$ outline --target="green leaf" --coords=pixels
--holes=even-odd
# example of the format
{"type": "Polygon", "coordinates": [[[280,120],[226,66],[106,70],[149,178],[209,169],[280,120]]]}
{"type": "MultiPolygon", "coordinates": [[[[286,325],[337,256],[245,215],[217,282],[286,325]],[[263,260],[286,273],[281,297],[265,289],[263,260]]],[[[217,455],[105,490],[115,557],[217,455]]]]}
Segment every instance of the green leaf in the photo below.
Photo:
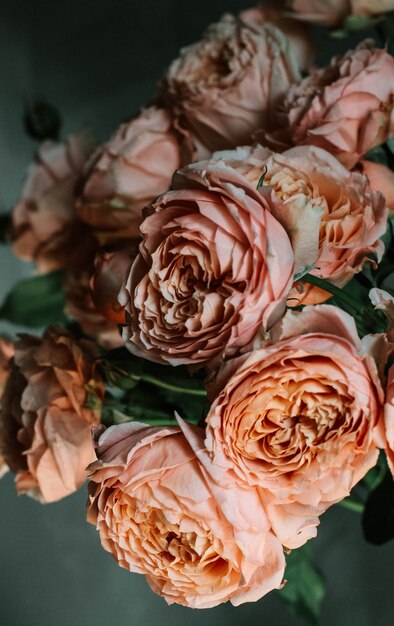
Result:
{"type": "Polygon", "coordinates": [[[381,545],[394,538],[394,481],[390,471],[387,468],[384,478],[370,494],[367,501],[362,519],[362,525],[365,538],[368,542],[377,545],[381,545]]]}
{"type": "Polygon", "coordinates": [[[288,605],[292,612],[299,616],[311,624],[317,624],[319,618],[321,603],[325,594],[325,585],[321,574],[314,566],[312,562],[312,556],[310,544],[307,544],[302,547],[291,552],[286,558],[287,564],[285,572],[285,577],[287,581],[283,589],[279,591],[279,595],[288,605]]]}
{"type": "Polygon", "coordinates": [[[0,308],[0,319],[6,320],[13,323],[34,328],[48,325],[57,322],[61,322],[65,320],[64,311],[65,301],[65,297],[63,289],[63,273],[58,270],[46,274],[32,277],[21,281],[9,292],[0,308]]]}

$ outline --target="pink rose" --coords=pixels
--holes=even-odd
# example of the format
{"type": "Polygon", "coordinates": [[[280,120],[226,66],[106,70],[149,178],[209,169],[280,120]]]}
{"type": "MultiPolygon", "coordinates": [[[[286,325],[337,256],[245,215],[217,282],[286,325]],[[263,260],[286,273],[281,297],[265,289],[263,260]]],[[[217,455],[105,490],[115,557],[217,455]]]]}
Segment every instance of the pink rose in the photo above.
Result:
{"type": "Polygon", "coordinates": [[[107,144],[97,151],[88,168],[86,181],[77,208],[79,217],[93,228],[99,241],[103,245],[139,236],[139,227],[142,220],[141,210],[144,206],[169,188],[173,172],[183,164],[192,160],[192,153],[186,149],[182,136],[175,130],[170,113],[164,109],[152,108],[143,111],[140,115],[129,122],[122,124],[107,144]]]}
{"type": "Polygon", "coordinates": [[[296,145],[314,145],[325,149],[334,155],[350,170],[368,151],[386,141],[394,132],[394,59],[384,50],[373,48],[371,42],[367,41],[360,44],[355,51],[349,51],[342,57],[334,57],[328,67],[314,71],[311,75],[289,89],[285,97],[277,107],[276,129],[267,136],[264,130],[261,134],[275,150],[296,145]]]}
{"type": "MultiPolygon", "coordinates": [[[[254,187],[265,171],[263,184],[274,191],[273,213],[287,231],[291,239],[296,261],[296,272],[300,272],[308,265],[314,266],[310,273],[342,287],[361,269],[371,254],[375,254],[380,261],[385,247],[380,239],[386,230],[387,216],[383,195],[372,191],[366,177],[356,173],[351,173],[326,151],[312,146],[304,146],[276,154],[265,148],[257,146],[214,154],[215,159],[221,158],[245,178],[254,187]]],[[[301,281],[291,293],[288,305],[313,304],[326,300],[329,293],[301,281]]]]}
{"type": "Polygon", "coordinates": [[[64,144],[47,141],[41,145],[34,164],[30,166],[20,199],[13,211],[13,252],[22,259],[37,261],[39,272],[45,272],[64,266],[73,252],[74,240],[79,229],[76,220],[74,191],[93,146],[91,139],[85,132],[69,136],[64,144]]]}
{"type": "Polygon", "coordinates": [[[217,394],[207,417],[206,445],[211,463],[210,470],[213,479],[227,488],[236,481],[260,488],[274,533],[287,548],[297,548],[315,534],[319,516],[331,505],[347,496],[352,488],[377,461],[378,453],[375,436],[382,408],[382,390],[374,360],[367,354],[363,354],[353,318],[338,308],[328,305],[303,308],[300,313],[288,312],[280,323],[273,328],[270,339],[259,348],[224,365],[211,387],[211,395],[217,394]]]}
{"type": "Polygon", "coordinates": [[[86,342],[75,342],[66,331],[51,327],[46,330],[42,339],[28,335],[22,335],[15,345],[15,356],[2,398],[0,413],[2,451],[9,468],[16,473],[16,485],[18,493],[26,493],[44,503],[56,501],[70,494],[79,488],[86,478],[85,468],[95,457],[91,439],[91,427],[99,423],[98,409],[90,408],[94,399],[98,407],[103,394],[103,385],[95,372],[94,363],[94,346],[86,342]]]}
{"type": "MultiPolygon", "coordinates": [[[[89,489],[88,521],[96,525],[100,535],[102,545],[121,566],[131,571],[144,574],[153,591],[163,596],[168,604],[176,603],[195,608],[210,608],[228,600],[235,605],[257,600],[271,590],[280,587],[285,566],[282,546],[270,531],[265,514],[255,490],[244,490],[234,485],[232,489],[220,489],[212,482],[178,428],[154,428],[138,423],[127,423],[107,429],[98,440],[97,453],[98,461],[89,466],[92,473],[89,489]]],[[[199,445],[203,445],[203,431],[194,427],[193,436],[199,445]]]]}
{"type": "Polygon", "coordinates": [[[268,128],[271,122],[273,110],[278,100],[300,76],[295,60],[287,51],[288,45],[285,36],[272,25],[240,20],[231,15],[225,15],[219,22],[210,26],[201,41],[182,50],[179,58],[172,63],[162,85],[159,100],[171,108],[182,126],[192,131],[207,149],[207,156],[210,151],[229,148],[250,142],[252,134],[259,128],[268,128]]]}
{"type": "Polygon", "coordinates": [[[292,282],[294,258],[289,239],[281,225],[270,213],[272,201],[270,191],[261,193],[251,186],[236,172],[224,163],[206,161],[193,164],[183,169],[174,178],[174,189],[154,202],[151,212],[141,226],[143,241],[120,299],[129,314],[123,336],[127,346],[132,352],[154,361],[173,364],[201,363],[232,355],[252,340],[261,327],[267,328],[283,314],[285,300],[292,282]]]}
{"type": "Polygon", "coordinates": [[[394,172],[383,164],[365,160],[361,160],[356,166],[356,170],[359,171],[368,177],[372,190],[381,192],[385,198],[386,205],[392,214],[394,211],[394,172]]]}
{"type": "Polygon", "coordinates": [[[280,3],[276,2],[276,6],[267,6],[262,4],[250,9],[243,11],[240,15],[240,19],[246,23],[250,23],[251,26],[272,24],[286,36],[290,49],[290,54],[292,58],[296,59],[299,67],[302,71],[308,68],[313,64],[315,53],[315,48],[313,44],[311,33],[307,25],[295,20],[288,16],[284,15],[283,8],[280,3]]]}

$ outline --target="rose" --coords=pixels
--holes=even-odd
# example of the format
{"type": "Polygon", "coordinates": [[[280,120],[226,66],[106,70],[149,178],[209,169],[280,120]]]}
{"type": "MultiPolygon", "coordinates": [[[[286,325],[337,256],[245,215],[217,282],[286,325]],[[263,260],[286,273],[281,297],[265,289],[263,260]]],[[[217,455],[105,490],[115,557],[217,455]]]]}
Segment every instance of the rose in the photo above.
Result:
{"type": "Polygon", "coordinates": [[[302,81],[290,87],[282,102],[278,104],[276,121],[273,125],[277,129],[267,134],[264,130],[260,135],[274,149],[281,149],[295,145],[314,145],[325,149],[333,154],[350,170],[364,154],[387,140],[394,132],[394,59],[384,50],[373,48],[370,41],[362,42],[354,51],[349,51],[342,57],[334,57],[328,67],[316,70],[302,81]]]}
{"type": "Polygon", "coordinates": [[[394,211],[394,172],[382,163],[378,163],[366,160],[362,160],[356,165],[356,170],[359,171],[368,177],[372,190],[379,191],[385,196],[386,207],[387,206],[392,214],[394,211]]]}
{"type": "Polygon", "coordinates": [[[95,458],[91,438],[91,427],[99,423],[98,409],[90,408],[93,401],[99,406],[103,393],[103,386],[94,369],[94,346],[87,342],[75,342],[66,331],[52,327],[46,330],[42,339],[28,335],[22,335],[15,345],[15,356],[2,398],[0,413],[2,451],[9,468],[16,473],[16,485],[18,493],[26,493],[44,503],[55,501],[73,492],[81,486],[86,477],[85,468],[95,458]]]}
{"type": "Polygon", "coordinates": [[[319,516],[331,505],[347,496],[352,488],[377,461],[378,450],[375,438],[381,415],[383,396],[375,362],[368,354],[363,354],[353,318],[338,308],[328,305],[303,308],[300,313],[288,312],[280,323],[272,330],[270,340],[257,349],[227,363],[219,370],[216,380],[211,386],[211,397],[216,396],[207,417],[206,445],[211,463],[210,470],[213,479],[227,487],[237,481],[259,488],[274,532],[285,546],[295,549],[315,534],[319,516]]]}
{"type": "Polygon", "coordinates": [[[328,26],[338,26],[348,15],[357,15],[370,16],[394,10],[394,0],[289,0],[288,5],[294,12],[294,16],[301,20],[314,22],[328,26]]]}
{"type": "Polygon", "coordinates": [[[259,5],[251,9],[248,9],[240,13],[240,18],[242,22],[249,23],[252,27],[258,25],[271,24],[281,31],[287,38],[290,49],[290,55],[297,60],[297,63],[301,70],[309,68],[313,63],[315,53],[315,49],[312,40],[311,34],[306,24],[295,20],[284,14],[283,7],[259,5]]]}
{"type": "MultiPolygon", "coordinates": [[[[277,200],[273,202],[273,213],[285,228],[291,238],[296,260],[296,273],[311,264],[310,274],[328,280],[341,288],[363,267],[370,254],[375,254],[379,262],[385,248],[380,238],[386,230],[387,216],[383,195],[371,190],[366,177],[356,173],[351,173],[326,151],[309,145],[288,150],[279,155],[259,146],[214,154],[214,158],[223,160],[236,170],[251,184],[255,186],[264,172],[263,185],[271,187],[277,200]]],[[[291,294],[288,304],[314,304],[329,298],[329,293],[305,283],[299,282],[291,294]]]]}
{"type": "Polygon", "coordinates": [[[234,354],[251,340],[261,327],[268,328],[283,312],[285,300],[292,282],[293,268],[293,254],[289,239],[279,222],[271,214],[271,193],[265,190],[261,193],[252,187],[230,167],[223,163],[205,161],[190,165],[179,172],[174,178],[175,189],[160,197],[152,206],[152,211],[141,226],[143,240],[124,289],[119,298],[129,314],[123,335],[127,347],[134,353],[157,362],[167,362],[173,365],[184,363],[202,363],[234,354]]]}
{"type": "Polygon", "coordinates": [[[384,408],[384,415],[385,445],[387,460],[394,479],[394,366],[391,366],[389,370],[387,383],[385,407],[384,408]]]}
{"type": "Polygon", "coordinates": [[[130,242],[128,249],[122,249],[114,251],[102,251],[97,253],[95,259],[95,267],[94,272],[90,280],[90,287],[92,295],[92,299],[96,310],[100,313],[108,320],[118,324],[125,324],[125,312],[123,307],[118,301],[118,295],[121,288],[128,275],[132,261],[136,256],[138,248],[136,242],[130,242]]]}
{"type": "Polygon", "coordinates": [[[168,189],[174,171],[187,161],[192,160],[192,151],[186,149],[185,139],[174,129],[171,115],[167,110],[152,107],[143,111],[139,116],[126,123],[122,124],[108,142],[97,151],[87,169],[86,180],[77,207],[79,217],[93,228],[100,243],[104,245],[120,240],[139,236],[139,226],[142,220],[141,209],[149,202],[168,189]]]}
{"type": "Polygon", "coordinates": [[[252,133],[259,128],[268,128],[276,102],[300,76],[292,56],[287,53],[288,44],[283,34],[272,25],[246,22],[226,14],[219,22],[210,26],[201,41],[182,50],[179,58],[172,63],[162,84],[158,100],[171,108],[182,126],[192,131],[209,151],[229,148],[250,142],[252,133]]]}
{"type": "MultiPolygon", "coordinates": [[[[121,566],[132,571],[145,574],[151,589],[164,597],[168,604],[176,603],[195,608],[208,608],[229,600],[235,605],[256,600],[274,588],[279,587],[283,578],[284,562],[282,546],[269,530],[265,514],[255,490],[244,490],[234,485],[231,490],[220,489],[211,481],[178,428],[155,428],[132,422],[109,428],[98,439],[97,453],[98,461],[89,466],[92,474],[89,486],[88,521],[96,525],[104,548],[109,551],[121,566]]],[[[193,436],[197,445],[202,446],[203,433],[201,429],[193,428],[193,436]]]]}
{"type": "MultiPolygon", "coordinates": [[[[121,347],[123,343],[120,331],[115,320],[111,320],[96,308],[91,289],[92,279],[94,272],[94,265],[91,258],[85,267],[78,266],[67,272],[64,288],[67,301],[65,311],[69,316],[76,320],[83,331],[86,335],[96,340],[99,344],[105,348],[110,349],[121,347]]],[[[118,311],[122,311],[121,304],[118,311]]]]}
{"type": "Polygon", "coordinates": [[[76,222],[74,188],[82,173],[84,165],[92,149],[92,141],[86,132],[69,136],[64,144],[47,141],[41,145],[34,164],[30,166],[20,199],[12,214],[13,229],[12,236],[14,253],[23,259],[36,261],[40,272],[50,271],[66,264],[72,252],[78,226],[76,222]]]}
{"type": "MultiPolygon", "coordinates": [[[[10,364],[10,360],[14,354],[14,347],[12,342],[0,336],[0,408],[1,406],[1,397],[3,393],[11,368],[10,364]]],[[[8,469],[2,454],[0,454],[0,478],[6,473],[8,469]]]]}

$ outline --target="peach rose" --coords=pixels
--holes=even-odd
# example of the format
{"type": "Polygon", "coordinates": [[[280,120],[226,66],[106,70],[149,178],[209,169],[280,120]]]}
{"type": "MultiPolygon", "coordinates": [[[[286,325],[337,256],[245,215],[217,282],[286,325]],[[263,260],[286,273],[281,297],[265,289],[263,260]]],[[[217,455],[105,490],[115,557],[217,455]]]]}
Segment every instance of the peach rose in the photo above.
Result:
{"type": "Polygon", "coordinates": [[[325,149],[334,155],[350,170],[368,151],[386,141],[394,132],[394,59],[384,50],[373,48],[371,41],[364,41],[355,50],[347,52],[343,57],[334,57],[328,67],[316,70],[311,75],[289,89],[282,102],[278,104],[275,130],[267,135],[264,130],[261,134],[273,149],[281,149],[295,145],[314,145],[325,149]]]}
{"type": "MultiPolygon", "coordinates": [[[[138,423],[127,423],[107,429],[98,439],[97,454],[98,460],[89,467],[93,473],[89,487],[88,521],[97,526],[102,545],[121,566],[131,571],[144,574],[153,591],[163,596],[168,604],[176,603],[195,608],[210,608],[228,600],[235,605],[258,599],[273,589],[280,587],[285,566],[282,546],[272,534],[256,490],[238,488],[235,484],[231,490],[220,489],[211,481],[178,428],[154,428],[138,423]]],[[[203,431],[194,427],[193,435],[202,447],[203,431]]]]}
{"type": "Polygon", "coordinates": [[[385,449],[386,449],[386,454],[389,467],[394,479],[394,366],[390,366],[388,375],[386,393],[386,398],[384,410],[385,449]]]}
{"type": "Polygon", "coordinates": [[[45,272],[64,266],[73,250],[73,243],[79,228],[76,222],[74,189],[94,144],[86,132],[69,136],[64,144],[46,141],[41,145],[34,164],[30,166],[20,199],[12,213],[13,229],[12,236],[14,253],[22,259],[37,261],[39,272],[45,272]]]}
{"type": "Polygon", "coordinates": [[[152,206],[152,211],[141,226],[143,240],[123,292],[119,298],[129,314],[123,336],[127,347],[134,353],[156,362],[167,362],[173,365],[201,363],[232,355],[252,340],[262,325],[265,329],[280,317],[284,309],[284,303],[292,282],[294,258],[289,239],[281,225],[271,214],[271,194],[257,191],[230,167],[223,163],[206,161],[193,164],[180,171],[174,178],[175,189],[160,197],[152,206]]]}
{"type": "Polygon", "coordinates": [[[372,189],[380,192],[385,196],[386,205],[393,214],[394,210],[394,172],[383,164],[365,160],[361,160],[356,166],[356,170],[359,171],[368,177],[372,189]]]}
{"type": "MultiPolygon", "coordinates": [[[[366,177],[356,173],[351,173],[326,151],[312,146],[304,146],[276,154],[265,148],[258,146],[214,154],[215,159],[221,158],[238,172],[251,184],[255,186],[264,172],[263,185],[272,189],[277,200],[273,202],[273,213],[286,229],[292,241],[296,262],[296,273],[312,263],[316,268],[309,270],[311,274],[328,280],[341,288],[362,268],[369,255],[375,254],[380,261],[385,247],[379,238],[386,232],[387,212],[382,194],[372,191],[366,177]]],[[[299,282],[291,294],[288,304],[313,304],[326,300],[329,293],[305,283],[299,282]]]]}
{"type": "Polygon", "coordinates": [[[182,50],[179,58],[172,63],[162,84],[159,100],[171,108],[184,127],[191,130],[209,151],[234,147],[241,144],[249,143],[255,130],[270,127],[273,110],[278,100],[300,76],[295,59],[289,53],[286,37],[272,25],[245,21],[226,14],[219,22],[210,26],[201,41],[182,50]]]}
{"type": "Polygon", "coordinates": [[[87,177],[77,207],[79,217],[93,228],[100,243],[105,246],[115,241],[139,236],[139,227],[142,220],[141,210],[144,206],[169,188],[173,172],[185,162],[192,160],[192,153],[185,151],[185,144],[181,136],[174,128],[171,115],[167,110],[152,107],[143,111],[139,116],[129,122],[122,124],[107,144],[97,151],[87,169],[87,177]]]}
{"type": "Polygon", "coordinates": [[[353,318],[338,308],[328,305],[306,307],[299,313],[289,311],[271,333],[270,341],[253,351],[225,364],[211,387],[211,395],[217,394],[207,417],[206,445],[211,462],[210,471],[213,479],[227,487],[237,481],[260,488],[274,533],[287,548],[297,548],[315,534],[319,516],[331,505],[347,496],[352,488],[377,461],[378,451],[374,434],[382,411],[383,394],[374,360],[367,354],[363,354],[353,318]]]}
{"type": "Polygon", "coordinates": [[[297,63],[301,70],[305,70],[313,64],[315,53],[315,48],[313,44],[311,33],[307,25],[295,20],[288,16],[284,15],[282,4],[276,2],[276,6],[271,6],[259,5],[251,9],[248,9],[240,13],[240,19],[246,23],[250,23],[251,26],[271,24],[281,31],[287,38],[290,49],[289,54],[298,61],[297,63]]]}
{"type": "MultiPolygon", "coordinates": [[[[0,399],[2,395],[11,370],[11,366],[10,361],[14,354],[14,347],[12,342],[0,337],[0,399]]],[[[3,455],[0,452],[0,478],[7,472],[8,468],[5,462],[3,455]]],[[[0,408],[1,406],[1,398],[0,400],[0,408]]]]}
{"type": "Polygon", "coordinates": [[[53,502],[70,494],[79,488],[86,478],[85,468],[95,457],[91,439],[91,427],[99,423],[98,411],[87,405],[89,395],[90,405],[93,398],[98,406],[103,395],[103,385],[95,374],[93,345],[86,342],[75,342],[65,330],[52,327],[46,330],[42,339],[28,335],[21,335],[15,346],[15,355],[10,373],[4,392],[0,411],[1,433],[1,447],[7,464],[12,471],[16,472],[16,486],[19,494],[26,493],[43,503],[53,502]]]}

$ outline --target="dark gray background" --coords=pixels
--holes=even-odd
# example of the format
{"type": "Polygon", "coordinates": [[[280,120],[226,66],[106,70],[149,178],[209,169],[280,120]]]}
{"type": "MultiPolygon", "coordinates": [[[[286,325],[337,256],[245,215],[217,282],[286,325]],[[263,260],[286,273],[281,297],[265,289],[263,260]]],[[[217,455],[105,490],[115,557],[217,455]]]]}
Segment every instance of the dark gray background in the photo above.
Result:
{"type": "MultiPolygon", "coordinates": [[[[59,2],[55,0],[0,0],[0,211],[10,208],[17,198],[25,171],[36,145],[24,135],[21,120],[24,102],[44,95],[62,111],[66,133],[89,125],[99,139],[104,140],[122,120],[138,110],[153,94],[155,83],[180,47],[196,40],[204,28],[226,11],[236,11],[250,5],[243,0],[108,0],[59,2]]],[[[296,626],[303,623],[291,616],[275,593],[257,603],[234,608],[228,605],[206,611],[194,611],[176,607],[169,608],[148,589],[143,577],[123,571],[100,547],[96,530],[85,523],[85,489],[61,502],[44,507],[26,497],[16,498],[12,476],[8,475],[0,482],[0,622],[2,626],[106,626],[114,624],[180,626],[236,625],[245,623],[296,626]]],[[[318,537],[314,544],[316,561],[327,578],[327,595],[323,605],[322,626],[388,626],[393,623],[392,610],[394,543],[378,548],[367,545],[362,538],[358,514],[334,507],[323,518],[318,537]]],[[[8,249],[0,248],[1,279],[0,298],[18,277],[29,274],[30,265],[14,259],[8,249]]],[[[348,45],[325,40],[320,41],[323,48],[348,45]]]]}

